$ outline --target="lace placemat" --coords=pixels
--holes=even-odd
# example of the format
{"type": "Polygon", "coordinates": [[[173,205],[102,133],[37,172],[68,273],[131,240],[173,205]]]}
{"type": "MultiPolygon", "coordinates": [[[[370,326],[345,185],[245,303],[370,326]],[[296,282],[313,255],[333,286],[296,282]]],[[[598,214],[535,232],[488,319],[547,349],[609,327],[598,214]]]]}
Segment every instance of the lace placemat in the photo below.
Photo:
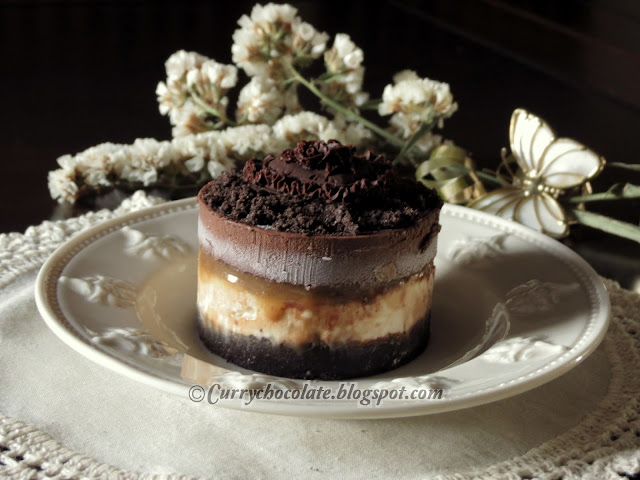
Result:
{"type": "MultiPolygon", "coordinates": [[[[637,373],[639,369],[640,296],[620,288],[615,282],[603,279],[610,292],[612,307],[612,323],[602,346],[609,364],[611,375],[608,391],[593,410],[582,419],[576,426],[520,456],[484,469],[471,472],[455,474],[442,473],[438,478],[449,479],[486,478],[542,478],[546,479],[569,478],[621,478],[640,472],[640,377],[637,373]]],[[[169,475],[127,471],[102,463],[80,453],[66,448],[46,433],[0,413],[0,475],[18,478],[188,478],[181,475],[169,475]]],[[[108,219],[158,203],[163,201],[138,192],[114,211],[102,210],[64,221],[48,222],[30,228],[23,234],[0,234],[0,289],[37,269],[58,245],[84,229],[108,219]]],[[[351,477],[358,478],[357,472],[349,471],[351,477]]]]}

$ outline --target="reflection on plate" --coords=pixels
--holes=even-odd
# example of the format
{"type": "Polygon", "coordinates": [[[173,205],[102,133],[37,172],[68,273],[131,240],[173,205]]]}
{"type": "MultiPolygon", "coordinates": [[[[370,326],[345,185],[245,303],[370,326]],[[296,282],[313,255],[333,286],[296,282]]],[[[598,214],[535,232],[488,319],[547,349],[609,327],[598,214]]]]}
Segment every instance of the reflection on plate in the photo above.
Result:
{"type": "Polygon", "coordinates": [[[192,198],[155,207],[104,223],[72,239],[57,250],[43,266],[36,283],[36,302],[46,322],[63,341],[87,357],[115,371],[165,391],[225,407],[288,415],[360,418],[404,416],[442,412],[494,401],[531,389],[570,370],[594,350],[605,334],[609,313],[608,295],[595,273],[583,260],[558,242],[518,225],[474,210],[446,205],[441,214],[442,231],[439,236],[431,336],[429,348],[419,358],[391,372],[343,383],[342,390],[359,390],[349,398],[319,398],[318,391],[339,392],[340,382],[294,380],[271,377],[239,368],[208,352],[199,341],[196,330],[197,206],[192,198]],[[220,398],[224,389],[270,390],[290,393],[264,398],[220,398]],[[365,390],[385,399],[378,405],[362,401],[365,390]],[[201,394],[190,389],[195,384],[202,386],[201,394]],[[305,394],[313,389],[315,396],[305,394]]]}

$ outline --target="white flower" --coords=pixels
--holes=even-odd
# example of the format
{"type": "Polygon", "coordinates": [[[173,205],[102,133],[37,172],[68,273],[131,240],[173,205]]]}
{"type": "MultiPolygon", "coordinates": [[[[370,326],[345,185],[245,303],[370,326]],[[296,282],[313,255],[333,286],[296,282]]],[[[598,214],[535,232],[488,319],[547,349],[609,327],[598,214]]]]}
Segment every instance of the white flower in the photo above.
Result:
{"type": "Polygon", "coordinates": [[[156,182],[158,178],[158,173],[156,169],[151,169],[143,172],[142,177],[142,182],[144,186],[149,186],[152,184],[156,183],[156,182]]]}
{"type": "MultiPolygon", "coordinates": [[[[278,22],[286,24],[292,24],[296,19],[297,9],[289,4],[278,4],[270,3],[264,6],[257,3],[253,8],[251,14],[251,21],[252,21],[258,24],[275,24],[278,22]]],[[[246,18],[246,14],[242,17],[246,18]]]]}
{"type": "Polygon", "coordinates": [[[188,87],[194,87],[198,86],[203,83],[205,83],[205,81],[203,81],[203,76],[201,71],[199,70],[195,70],[195,69],[187,72],[186,78],[186,82],[188,87]]]}
{"type": "Polygon", "coordinates": [[[89,169],[83,174],[84,182],[90,185],[101,186],[109,186],[111,183],[107,176],[107,171],[100,169],[89,169]]]}
{"type": "Polygon", "coordinates": [[[249,125],[232,128],[228,128],[220,132],[219,139],[228,154],[232,153],[239,157],[243,157],[254,154],[255,152],[272,153],[276,153],[283,148],[281,143],[274,135],[272,130],[268,125],[259,124],[257,125],[249,125]]]}
{"type": "MultiPolygon", "coordinates": [[[[212,114],[224,121],[226,117],[226,107],[229,99],[225,96],[229,89],[235,86],[237,81],[237,68],[232,65],[226,65],[207,59],[199,68],[188,71],[186,75],[186,83],[189,95],[198,97],[187,101],[180,109],[184,109],[188,102],[192,102],[188,112],[182,115],[193,115],[203,119],[212,114]],[[207,108],[201,104],[207,104],[207,108]]],[[[206,125],[200,124],[190,129],[192,133],[209,129],[206,125]]],[[[186,122],[174,122],[176,126],[186,122]]]]}
{"type": "Polygon", "coordinates": [[[200,68],[204,62],[208,60],[206,57],[196,52],[188,52],[184,50],[179,50],[170,56],[165,63],[165,68],[168,82],[170,83],[175,80],[181,80],[186,73],[191,70],[200,68]]]}
{"type": "Polygon", "coordinates": [[[356,123],[348,122],[341,116],[337,116],[335,120],[331,121],[325,117],[312,112],[305,111],[294,115],[286,115],[273,125],[273,130],[274,136],[278,139],[286,146],[295,145],[298,141],[306,139],[318,139],[327,141],[334,138],[344,144],[352,144],[356,146],[362,146],[371,142],[374,138],[372,133],[367,129],[356,123]]]}
{"type": "Polygon", "coordinates": [[[187,171],[201,171],[208,162],[218,163],[224,168],[228,168],[234,164],[234,160],[226,157],[226,151],[220,141],[220,132],[208,132],[181,139],[160,142],[154,139],[137,139],[132,145],[126,145],[107,143],[92,147],[76,155],[65,155],[57,159],[61,169],[50,172],[48,182],[51,196],[59,201],[75,201],[82,192],[89,192],[99,186],[110,187],[126,181],[150,186],[157,183],[164,170],[174,165],[179,167],[183,165],[187,171]]]}
{"type": "Polygon", "coordinates": [[[325,53],[325,61],[329,71],[333,73],[337,72],[341,72],[347,69],[353,70],[361,66],[364,59],[363,51],[357,47],[347,34],[340,33],[335,36],[332,48],[325,53]]]}
{"type": "MultiPolygon", "coordinates": [[[[296,35],[300,38],[300,41],[304,42],[308,42],[312,40],[318,33],[313,26],[305,22],[301,22],[298,26],[296,31],[296,35]]],[[[325,42],[326,45],[326,39],[325,42]]]]}
{"type": "Polygon", "coordinates": [[[361,106],[365,103],[366,103],[369,98],[369,94],[365,92],[357,92],[353,94],[353,96],[354,102],[356,106],[361,106]]]}
{"type": "Polygon", "coordinates": [[[280,80],[289,76],[280,60],[284,59],[294,64],[305,64],[311,59],[319,57],[325,49],[328,38],[328,34],[318,32],[310,24],[303,22],[297,15],[297,9],[287,4],[276,4],[270,3],[264,6],[258,4],[254,6],[250,16],[244,15],[238,21],[239,28],[233,34],[232,61],[245,70],[249,76],[261,76],[280,80]]]}
{"type": "Polygon", "coordinates": [[[204,168],[205,164],[204,158],[200,156],[196,156],[188,160],[186,160],[184,164],[188,171],[193,173],[194,172],[198,172],[202,170],[204,168]]]}
{"type": "Polygon", "coordinates": [[[234,87],[237,81],[237,68],[232,65],[227,65],[218,63],[212,60],[209,60],[202,64],[201,70],[202,74],[209,80],[209,82],[217,85],[222,89],[227,90],[234,87]]]}
{"type": "Polygon", "coordinates": [[[209,130],[209,129],[203,117],[204,115],[201,108],[190,100],[188,100],[178,109],[173,109],[170,114],[170,120],[174,127],[171,134],[175,137],[179,137],[209,130]]]}
{"type": "Polygon", "coordinates": [[[236,114],[238,121],[245,119],[252,123],[261,123],[272,124],[279,118],[283,111],[285,99],[278,89],[271,83],[262,77],[253,77],[249,83],[240,91],[238,101],[238,108],[236,114]]]}
{"type": "MultiPolygon", "coordinates": [[[[157,140],[146,138],[137,138],[131,146],[136,155],[123,156],[127,159],[123,160],[128,164],[132,165],[137,168],[141,168],[145,169],[150,167],[160,169],[164,168],[171,163],[171,159],[175,153],[169,142],[158,142],[157,140]]],[[[123,149],[118,149],[120,150],[114,153],[115,155],[124,154],[123,149]]]]}
{"type": "Polygon", "coordinates": [[[232,61],[244,70],[248,76],[268,76],[268,58],[264,58],[260,51],[260,45],[261,41],[259,36],[251,30],[241,29],[237,29],[233,35],[232,56],[232,61]]]}
{"type": "Polygon", "coordinates": [[[389,123],[407,139],[420,128],[423,122],[436,122],[441,126],[443,119],[450,117],[457,110],[457,105],[454,101],[448,84],[425,78],[419,78],[414,72],[406,70],[394,75],[394,84],[385,86],[381,103],[378,110],[380,115],[393,115],[389,123]]]}
{"type": "Polygon", "coordinates": [[[71,155],[67,154],[58,158],[57,161],[58,165],[63,169],[67,171],[74,171],[78,162],[76,157],[71,155]]]}
{"type": "Polygon", "coordinates": [[[305,22],[299,22],[292,23],[293,44],[292,48],[298,60],[307,57],[314,59],[319,57],[325,51],[327,42],[329,38],[328,34],[324,32],[319,32],[311,25],[305,22]]]}
{"type": "Polygon", "coordinates": [[[349,122],[341,115],[336,115],[333,120],[333,123],[338,131],[337,136],[333,137],[344,144],[351,144],[356,146],[362,148],[372,145],[375,139],[373,132],[372,132],[361,124],[357,122],[349,122]]]}
{"type": "Polygon", "coordinates": [[[212,91],[215,95],[211,100],[215,102],[224,95],[227,91],[235,86],[237,81],[237,69],[235,66],[222,64],[208,59],[200,67],[189,70],[186,75],[186,82],[188,87],[204,91],[212,91]]]}
{"type": "Polygon", "coordinates": [[[145,186],[149,186],[157,181],[158,177],[158,171],[154,168],[150,168],[146,170],[137,168],[133,168],[129,165],[125,165],[121,173],[122,178],[130,182],[135,183],[141,183],[145,186]]]}
{"type": "Polygon", "coordinates": [[[171,132],[173,137],[175,138],[184,137],[195,133],[199,130],[192,130],[189,125],[190,124],[178,124],[173,127],[171,132]]]}
{"type": "Polygon", "coordinates": [[[237,84],[237,68],[232,65],[224,65],[194,52],[188,52],[181,50],[170,56],[166,63],[167,81],[158,83],[156,90],[160,114],[169,115],[171,124],[175,126],[173,134],[179,136],[211,129],[203,120],[212,114],[224,122],[226,118],[226,108],[228,101],[226,93],[237,84]],[[200,98],[192,100],[195,95],[200,98]]]}
{"type": "Polygon", "coordinates": [[[289,54],[292,48],[292,25],[296,20],[297,9],[289,5],[279,5],[270,3],[264,6],[258,4],[253,7],[250,17],[244,14],[238,21],[240,28],[233,33],[232,61],[245,70],[248,75],[253,76],[258,75],[269,76],[269,61],[274,57],[289,54]]]}
{"type": "Polygon", "coordinates": [[[62,169],[52,171],[48,173],[48,188],[53,199],[57,199],[59,202],[66,201],[72,202],[76,200],[79,189],[75,181],[75,172],[62,169]]]}
{"type": "Polygon", "coordinates": [[[220,163],[216,161],[209,161],[207,164],[207,168],[210,175],[212,179],[218,178],[222,172],[224,172],[227,168],[223,165],[220,163]]]}
{"type": "Polygon", "coordinates": [[[408,70],[404,70],[397,73],[393,76],[393,82],[396,84],[403,81],[418,80],[420,79],[416,72],[411,70],[406,69],[408,70]]]}
{"type": "Polygon", "coordinates": [[[297,114],[284,116],[273,125],[273,132],[277,138],[285,141],[290,144],[294,144],[301,139],[310,138],[320,139],[323,133],[327,132],[330,128],[330,120],[323,116],[309,111],[305,111],[297,114]]]}
{"type": "Polygon", "coordinates": [[[160,112],[162,115],[166,115],[174,108],[179,108],[187,98],[186,91],[178,82],[174,81],[168,86],[163,82],[159,82],[156,89],[156,93],[160,112]]]}
{"type": "Polygon", "coordinates": [[[350,123],[339,117],[332,122],[325,117],[311,112],[303,112],[295,115],[287,115],[270,127],[264,124],[240,126],[217,131],[209,131],[177,138],[170,141],[158,141],[154,139],[137,139],[133,144],[127,145],[108,143],[97,145],[75,155],[64,155],[57,160],[61,168],[49,173],[48,182],[51,196],[59,201],[75,201],[79,195],[90,192],[100,186],[115,186],[127,182],[140,183],[147,187],[160,183],[167,174],[173,175],[177,172],[204,172],[215,178],[223,171],[253,156],[263,156],[267,154],[276,154],[284,148],[294,145],[301,139],[314,138],[328,140],[334,137],[344,143],[361,145],[371,139],[371,132],[358,124],[350,123]]]}
{"type": "Polygon", "coordinates": [[[327,72],[332,75],[322,86],[325,94],[342,104],[349,106],[360,106],[368,100],[368,94],[362,91],[362,87],[364,75],[364,68],[362,64],[364,57],[363,51],[357,47],[347,34],[337,34],[331,49],[325,52],[324,58],[327,72]]]}
{"type": "Polygon", "coordinates": [[[394,131],[399,132],[403,138],[407,139],[413,135],[420,127],[423,121],[423,117],[418,114],[413,115],[411,114],[397,113],[390,118],[389,123],[394,131]]]}

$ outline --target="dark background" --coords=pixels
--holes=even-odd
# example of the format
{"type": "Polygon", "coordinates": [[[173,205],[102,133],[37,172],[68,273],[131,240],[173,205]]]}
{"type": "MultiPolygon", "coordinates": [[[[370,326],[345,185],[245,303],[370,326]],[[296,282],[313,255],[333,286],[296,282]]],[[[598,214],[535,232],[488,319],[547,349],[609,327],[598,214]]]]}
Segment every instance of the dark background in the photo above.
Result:
{"type": "MultiPolygon", "coordinates": [[[[501,147],[508,145],[508,125],[512,109],[522,106],[545,118],[561,136],[574,137],[600,153],[610,162],[639,162],[640,112],[640,2],[633,0],[551,0],[511,1],[483,0],[381,1],[343,1],[293,2],[303,19],[331,35],[345,31],[364,50],[366,67],[365,88],[376,98],[395,72],[409,67],[421,75],[448,82],[461,109],[445,124],[444,135],[470,150],[480,166],[495,168],[501,147]]],[[[57,168],[56,158],[106,141],[128,143],[139,137],[171,138],[169,120],[159,114],[154,91],[158,81],[164,80],[164,60],[177,49],[195,50],[221,62],[230,63],[231,36],[241,15],[250,11],[254,1],[169,1],[0,1],[0,232],[20,231],[47,218],[66,214],[50,199],[46,183],[47,171],[57,168]]],[[[591,246],[632,255],[639,250],[637,243],[625,242],[587,229],[577,229],[572,245],[580,250],[591,246]]],[[[639,205],[636,201],[623,207],[605,206],[605,210],[637,224],[639,205]]],[[[599,178],[595,187],[605,187],[613,180],[640,182],[640,174],[613,176],[611,169],[599,178]]]]}

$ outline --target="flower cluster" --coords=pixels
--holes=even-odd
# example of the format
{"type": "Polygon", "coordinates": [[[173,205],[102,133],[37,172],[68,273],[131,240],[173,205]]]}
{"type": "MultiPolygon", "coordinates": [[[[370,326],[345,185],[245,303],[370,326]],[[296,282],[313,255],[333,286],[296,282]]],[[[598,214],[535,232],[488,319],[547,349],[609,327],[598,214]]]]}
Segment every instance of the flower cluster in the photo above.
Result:
{"type": "Polygon", "coordinates": [[[347,34],[336,34],[332,48],[325,52],[324,59],[328,75],[322,83],[322,89],[325,94],[348,107],[359,107],[368,100],[369,95],[361,90],[364,77],[364,68],[362,64],[364,57],[363,51],[357,47],[347,34]]]}
{"type": "Polygon", "coordinates": [[[270,3],[264,6],[258,4],[254,6],[250,16],[243,15],[238,22],[240,28],[233,33],[232,60],[250,76],[258,76],[267,78],[277,83],[288,78],[287,64],[302,66],[319,57],[324,51],[329,37],[326,33],[317,32],[314,27],[300,19],[297,15],[297,9],[290,5],[279,5],[270,3]]]}
{"type": "Polygon", "coordinates": [[[297,16],[297,9],[289,5],[271,4],[254,6],[250,16],[243,15],[238,22],[239,28],[233,33],[232,60],[251,77],[251,81],[240,93],[236,115],[238,123],[263,123],[272,124],[283,114],[298,113],[301,109],[295,84],[289,84],[292,67],[305,67],[324,52],[329,37],[326,33],[320,32],[297,16]]]}
{"type": "Polygon", "coordinates": [[[167,79],[156,88],[160,113],[170,118],[174,140],[164,142],[141,138],[131,145],[103,144],[76,155],[66,155],[58,160],[60,168],[50,173],[49,184],[52,196],[61,201],[74,201],[81,196],[111,188],[161,187],[170,189],[187,185],[198,185],[255,154],[275,153],[304,139],[335,139],[362,149],[370,147],[386,150],[399,161],[406,157],[411,161],[419,160],[441,142],[441,137],[430,131],[455,111],[456,105],[446,84],[419,78],[414,72],[402,72],[384,89],[383,98],[371,100],[364,90],[364,53],[347,34],[337,33],[328,49],[329,36],[300,19],[296,8],[288,4],[254,5],[250,15],[242,15],[233,36],[232,53],[233,65],[225,65],[198,53],[181,50],[170,56],[165,64],[167,79]],[[325,109],[327,117],[313,111],[302,111],[297,92],[302,88],[319,98],[318,110],[325,109]],[[238,84],[238,69],[242,69],[251,78],[238,91],[236,108],[229,107],[230,91],[238,84]],[[388,126],[382,126],[362,116],[360,110],[377,109],[380,115],[392,115],[388,126]],[[323,57],[325,71],[315,78],[308,78],[302,73],[304,68],[323,57]]]}
{"type": "Polygon", "coordinates": [[[220,64],[197,53],[180,51],[171,56],[166,63],[167,81],[158,85],[157,91],[161,113],[168,114],[174,127],[173,136],[180,136],[237,125],[254,124],[273,125],[281,116],[301,112],[297,89],[301,84],[320,98],[322,106],[335,116],[341,116],[343,121],[365,125],[389,143],[397,147],[418,133],[420,137],[411,141],[417,152],[426,153],[439,142],[439,137],[429,134],[434,126],[442,127],[443,120],[453,114],[457,107],[447,84],[420,77],[412,71],[400,72],[394,79],[394,83],[385,88],[382,100],[369,101],[369,94],[363,90],[364,72],[364,53],[346,33],[336,33],[331,48],[327,49],[328,34],[318,31],[299,17],[295,7],[270,3],[266,5],[254,5],[250,15],[243,15],[238,22],[239,27],[233,34],[232,57],[234,63],[248,74],[251,79],[239,92],[234,122],[227,117],[228,90],[237,84],[237,66],[220,64]],[[391,115],[389,131],[370,124],[359,115],[359,109],[377,105],[380,116],[391,115]],[[299,70],[322,55],[326,72],[315,79],[309,80],[303,77],[299,70]]]}
{"type": "Polygon", "coordinates": [[[311,112],[302,112],[298,114],[286,116],[282,118],[273,125],[273,131],[276,138],[280,139],[288,145],[295,145],[301,140],[317,139],[327,141],[334,138],[344,144],[350,144],[364,146],[370,144],[373,140],[373,135],[370,131],[358,124],[346,122],[343,118],[338,116],[332,121],[321,115],[311,112]]]}
{"type": "Polygon", "coordinates": [[[286,107],[285,95],[276,87],[263,77],[256,76],[240,91],[238,100],[236,116],[239,123],[249,122],[252,123],[263,123],[271,125],[281,116],[286,107]]]}
{"type": "MultiPolygon", "coordinates": [[[[139,139],[130,145],[105,143],[76,154],[58,158],[60,168],[49,173],[49,187],[52,197],[60,201],[75,202],[80,197],[116,187],[130,189],[155,187],[191,193],[210,179],[252,157],[274,154],[303,140],[335,140],[361,148],[375,147],[416,168],[415,175],[424,184],[435,188],[446,201],[467,205],[507,217],[536,201],[535,209],[515,220],[554,236],[568,234],[570,222],[576,222],[640,242],[640,227],[590,212],[583,207],[591,202],[640,198],[640,185],[616,184],[605,192],[591,193],[587,181],[598,174],[605,161],[573,140],[562,139],[562,145],[571,150],[567,154],[541,158],[533,162],[517,161],[522,141],[536,136],[520,135],[517,143],[511,138],[511,160],[503,157],[503,166],[510,174],[507,179],[499,167],[495,175],[477,169],[465,150],[452,144],[433,132],[458,109],[448,84],[422,77],[410,70],[400,71],[382,91],[382,98],[370,100],[364,88],[364,53],[347,34],[338,33],[327,50],[329,36],[303,21],[291,4],[254,5],[250,15],[242,15],[233,36],[232,59],[235,65],[224,65],[195,52],[177,51],[165,62],[167,82],[160,82],[156,90],[161,114],[168,116],[173,127],[173,141],[139,139]],[[319,99],[319,105],[330,117],[302,110],[298,97],[298,88],[304,88],[319,99]],[[229,93],[238,83],[238,67],[251,78],[239,91],[234,119],[228,116],[229,93]],[[555,171],[552,188],[544,184],[549,179],[541,172],[525,172],[532,164],[540,165],[543,160],[551,162],[556,170],[564,168],[564,177],[555,171]],[[325,72],[314,78],[306,78],[301,70],[323,56],[325,72]],[[360,114],[368,109],[390,119],[384,127],[360,114]],[[571,180],[584,191],[575,194],[571,180]],[[556,185],[563,178],[567,184],[563,190],[556,185]],[[518,168],[527,174],[524,182],[518,173],[518,168]],[[583,155],[579,162],[568,154],[583,155]],[[519,208],[504,208],[504,201],[519,208]]],[[[523,124],[522,131],[547,128],[546,123],[529,113],[516,109],[510,129],[510,136],[523,124]]],[[[612,163],[615,168],[637,171],[637,166],[612,163]]],[[[553,139],[553,134],[548,132],[540,138],[553,139]]]]}
{"type": "Polygon", "coordinates": [[[415,71],[405,70],[395,75],[393,85],[387,85],[383,92],[382,101],[378,108],[379,115],[392,115],[390,124],[403,138],[408,139],[418,131],[422,125],[442,125],[444,119],[450,117],[457,109],[457,105],[454,101],[448,84],[425,78],[419,78],[415,71]]]}
{"type": "Polygon", "coordinates": [[[226,112],[228,103],[227,92],[237,84],[237,68],[232,65],[221,64],[195,52],[187,52],[182,50],[171,55],[165,64],[167,79],[166,83],[160,82],[157,87],[156,92],[158,98],[160,114],[168,115],[173,126],[173,136],[180,136],[210,130],[228,123],[226,112]]]}
{"type": "Polygon", "coordinates": [[[302,138],[328,140],[334,137],[344,143],[363,144],[372,138],[371,132],[357,125],[350,124],[339,119],[332,121],[325,117],[308,111],[297,114],[284,116],[271,127],[264,125],[248,125],[175,138],[171,141],[159,141],[152,139],[138,139],[131,145],[106,143],[95,146],[75,155],[64,155],[57,160],[60,168],[49,173],[48,184],[51,196],[59,201],[75,202],[79,198],[104,188],[121,187],[131,189],[154,186],[172,188],[183,186],[200,186],[211,178],[215,178],[223,171],[254,156],[263,156],[270,153],[275,154],[302,138]]]}

